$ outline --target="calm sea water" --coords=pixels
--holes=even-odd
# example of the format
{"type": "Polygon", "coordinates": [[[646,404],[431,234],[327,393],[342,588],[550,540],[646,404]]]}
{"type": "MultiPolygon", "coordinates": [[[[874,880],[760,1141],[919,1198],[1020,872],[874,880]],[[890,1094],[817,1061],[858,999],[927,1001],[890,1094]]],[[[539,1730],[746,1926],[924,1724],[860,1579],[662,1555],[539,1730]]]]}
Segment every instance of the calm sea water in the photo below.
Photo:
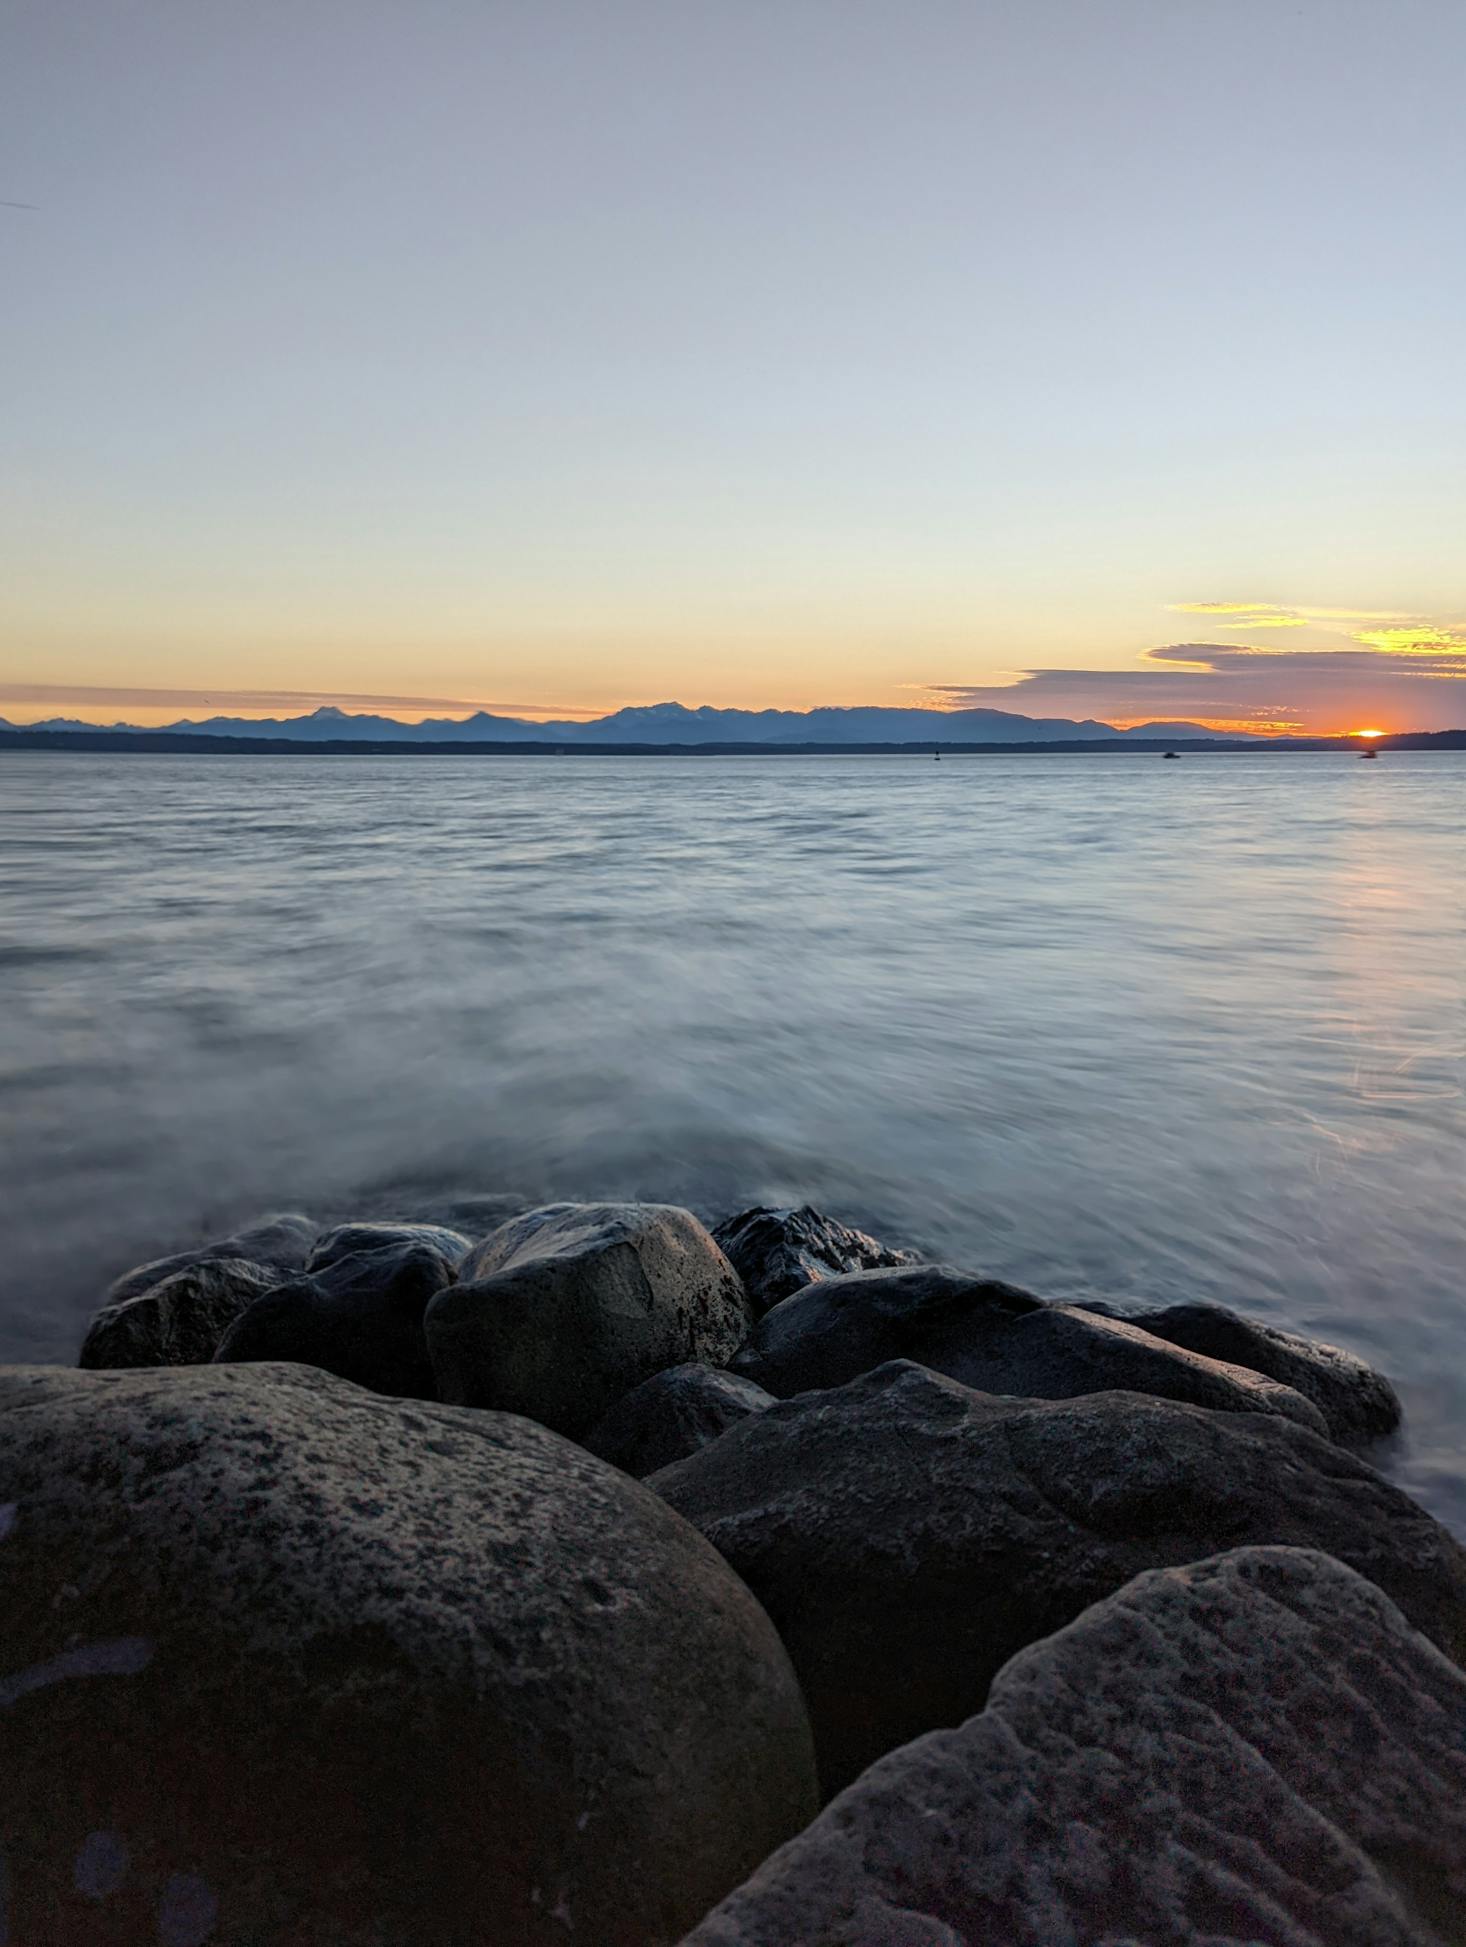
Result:
{"type": "Polygon", "coordinates": [[[806,1199],[887,1235],[1056,1296],[1213,1300],[1353,1346],[1396,1378],[1409,1425],[1385,1463],[1466,1534],[1466,759],[1455,755],[1132,757],[585,759],[111,757],[12,754],[0,765],[0,1357],[68,1360],[105,1281],[128,1264],[274,1206],[411,1212],[462,1192],[652,1196],[720,1214],[747,1201],[806,1199]]]}

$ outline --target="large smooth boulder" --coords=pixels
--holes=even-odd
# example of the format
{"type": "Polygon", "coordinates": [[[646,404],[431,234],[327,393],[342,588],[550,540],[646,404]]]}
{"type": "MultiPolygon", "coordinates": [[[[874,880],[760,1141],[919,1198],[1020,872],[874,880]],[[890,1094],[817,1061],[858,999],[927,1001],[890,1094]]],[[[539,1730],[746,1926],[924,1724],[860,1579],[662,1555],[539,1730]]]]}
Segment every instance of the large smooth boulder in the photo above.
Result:
{"type": "Polygon", "coordinates": [[[684,1947],[1143,1947],[1452,1947],[1466,1939],[1466,1680],[1371,1583],[1319,1552],[1249,1547],[1194,1566],[1145,1574],[1003,1668],[982,1714],[886,1756],[689,1935],[684,1947]]]}
{"type": "Polygon", "coordinates": [[[744,1378],[691,1361],[654,1375],[617,1402],[582,1441],[587,1450],[640,1479],[695,1452],[751,1414],[759,1413],[774,1403],[773,1396],[744,1378]]]}
{"type": "Polygon", "coordinates": [[[9,1939],[64,1947],[185,1940],[214,1947],[431,1947],[490,1940],[514,1947],[640,1947],[672,1940],[809,1817],[815,1804],[808,1724],[786,1656],[757,1603],[701,1538],[644,1488],[539,1426],[510,1416],[386,1400],[300,1367],[216,1366],[118,1375],[14,1367],[0,1374],[0,1855],[6,1859],[9,1939]]]}
{"type": "Polygon", "coordinates": [[[372,1222],[342,1223],[321,1234],[311,1251],[304,1267],[309,1274],[316,1274],[329,1269],[342,1258],[394,1248],[421,1246],[437,1252],[455,1268],[472,1246],[472,1238],[443,1224],[372,1222]]]}
{"type": "Polygon", "coordinates": [[[942,1265],[853,1273],[809,1285],[766,1313],[729,1366],[779,1397],[842,1384],[890,1359],[911,1359],[983,1391],[1033,1398],[1063,1398],[1110,1390],[1134,1390],[1223,1410],[1271,1412],[1324,1432],[1326,1424],[1318,1408],[1290,1387],[1250,1369],[1217,1361],[1157,1339],[1136,1326],[1067,1305],[1050,1304],[1018,1288],[942,1265]]]}
{"type": "Polygon", "coordinates": [[[836,1789],[877,1756],[925,1730],[959,1721],[980,1706],[994,1673],[1017,1650],[1060,1627],[1144,1569],[1193,1561],[1236,1545],[1273,1543],[1323,1548],[1371,1578],[1444,1650],[1466,1660],[1466,1550],[1404,1493],[1333,1442],[1277,1416],[1220,1413],[1140,1394],[1096,1394],[1065,1401],[1028,1401],[985,1395],[910,1363],[893,1363],[842,1388],[800,1396],[749,1419],[648,1482],[710,1539],[761,1601],[783,1636],[809,1701],[825,1784],[836,1789]]]}
{"type": "Polygon", "coordinates": [[[1171,1344],[1269,1376],[1301,1393],[1320,1409],[1331,1437],[1350,1445],[1363,1445],[1395,1431],[1402,1417],[1399,1399],[1388,1380],[1358,1357],[1340,1348],[1249,1319],[1222,1306],[1190,1301],[1151,1311],[1125,1312],[1107,1303],[1087,1303],[1079,1307],[1127,1322],[1171,1344]]]}
{"type": "Polygon", "coordinates": [[[240,1258],[277,1275],[277,1282],[302,1269],[319,1229],[311,1219],[293,1212],[268,1216],[235,1233],[140,1265],[116,1278],[105,1294],[103,1304],[112,1305],[137,1295],[175,1273],[209,1261],[240,1258]]]}
{"type": "Polygon", "coordinates": [[[913,1253],[888,1247],[867,1234],[843,1225],[807,1205],[796,1208],[753,1207],[717,1224],[711,1233],[739,1274],[758,1315],[805,1285],[847,1272],[900,1266],[915,1261],[913,1253]]]}
{"type": "Polygon", "coordinates": [[[382,1394],[423,1399],[437,1398],[436,1382],[428,1356],[423,1320],[428,1303],[453,1282],[452,1265],[438,1248],[410,1238],[330,1257],[315,1273],[275,1288],[256,1300],[225,1332],[215,1355],[220,1363],[289,1361],[314,1366],[382,1394]]]}
{"type": "Polygon", "coordinates": [[[476,1246],[459,1266],[459,1283],[429,1304],[426,1341],[443,1399],[522,1413],[575,1438],[583,1435],[623,1394],[656,1372],[687,1361],[724,1365],[747,1333],[752,1315],[737,1275],[702,1225],[686,1209],[654,1204],[558,1204],[537,1209],[503,1226],[476,1246]]]}
{"type": "Polygon", "coordinates": [[[77,1362],[84,1369],[152,1367],[209,1363],[228,1328],[261,1297],[275,1289],[280,1275],[273,1269],[242,1259],[204,1259],[169,1275],[132,1296],[104,1304],[91,1320],[77,1362]]]}

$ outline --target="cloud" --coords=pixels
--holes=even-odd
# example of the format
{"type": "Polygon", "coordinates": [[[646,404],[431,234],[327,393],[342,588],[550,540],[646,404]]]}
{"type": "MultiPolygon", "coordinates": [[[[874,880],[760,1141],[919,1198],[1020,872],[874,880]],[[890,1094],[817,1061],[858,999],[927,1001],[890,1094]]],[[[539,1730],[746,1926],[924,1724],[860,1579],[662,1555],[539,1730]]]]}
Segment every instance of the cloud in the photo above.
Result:
{"type": "Polygon", "coordinates": [[[1118,670],[1048,669],[1026,671],[1013,685],[943,685],[931,691],[948,708],[987,707],[1041,716],[1093,717],[1120,724],[1179,718],[1256,731],[1337,733],[1370,723],[1398,730],[1466,727],[1466,630],[1435,627],[1377,632],[1391,641],[1380,646],[1311,650],[1196,642],[1165,645],[1146,651],[1138,667],[1118,670]]]}
{"type": "Polygon", "coordinates": [[[1403,611],[1370,611],[1307,605],[1295,606],[1261,602],[1203,601],[1174,603],[1167,605],[1171,612],[1237,618],[1216,623],[1219,628],[1244,632],[1260,629],[1319,627],[1330,633],[1342,633],[1359,641],[1370,638],[1356,626],[1363,623],[1415,624],[1424,619],[1403,611]]]}
{"type": "Polygon", "coordinates": [[[496,713],[531,716],[592,717],[597,711],[566,706],[374,694],[358,694],[327,690],[316,691],[161,688],[67,683],[29,683],[0,680],[0,701],[9,704],[136,708],[150,710],[209,710],[216,714],[297,714],[327,705],[347,710],[420,712],[464,716],[480,709],[496,713]]]}

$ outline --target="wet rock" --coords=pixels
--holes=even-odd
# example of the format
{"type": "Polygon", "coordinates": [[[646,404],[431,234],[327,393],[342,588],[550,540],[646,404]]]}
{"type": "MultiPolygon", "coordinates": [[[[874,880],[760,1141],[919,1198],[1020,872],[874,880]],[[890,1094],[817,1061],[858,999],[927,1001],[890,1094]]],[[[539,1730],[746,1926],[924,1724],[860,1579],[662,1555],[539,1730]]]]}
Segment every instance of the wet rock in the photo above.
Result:
{"type": "Polygon", "coordinates": [[[718,1365],[726,1362],[748,1331],[751,1312],[738,1277],[702,1225],[686,1210],[654,1204],[556,1204],[528,1213],[488,1236],[460,1264],[458,1285],[434,1298],[425,1317],[429,1352],[443,1399],[525,1414],[575,1438],[581,1436],[622,1396],[657,1371],[692,1360],[718,1365]]]}
{"type": "Polygon", "coordinates": [[[527,1947],[636,1947],[673,1940],[814,1810],[808,1724],[786,1657],[761,1609],[710,1548],[643,1487],[524,1419],[379,1398],[302,1366],[221,1366],[101,1375],[22,1367],[0,1373],[0,1642],[0,1720],[6,1761],[0,1818],[11,1939],[64,1947],[182,1939],[215,1947],[426,1947],[490,1939],[527,1947]]]}
{"type": "Polygon", "coordinates": [[[587,1450],[639,1479],[701,1449],[731,1426],[773,1404],[773,1396],[747,1380],[696,1362],[683,1364],[654,1375],[617,1402],[582,1441],[587,1450]]]}
{"type": "Polygon", "coordinates": [[[135,1368],[209,1363],[226,1331],[253,1303],[275,1288],[280,1273],[243,1259],[219,1258],[200,1260],[148,1286],[134,1296],[102,1305],[89,1325],[77,1363],[83,1368],[135,1368]]]}
{"type": "Polygon", "coordinates": [[[1107,1390],[1133,1390],[1225,1410],[1271,1412],[1323,1432],[1325,1423],[1317,1407],[1291,1388],[1250,1369],[1222,1363],[1155,1338],[1130,1324],[1065,1305],[1051,1305],[1015,1287],[940,1265],[854,1273],[807,1286],[766,1313],[729,1367],[780,1397],[844,1383],[888,1360],[906,1357],[980,1390],[1029,1398],[1063,1398],[1107,1390]]]}
{"type": "Polygon", "coordinates": [[[711,1233],[741,1277],[757,1315],[808,1284],[850,1271],[901,1266],[915,1261],[915,1254],[890,1248],[864,1233],[845,1226],[805,1205],[798,1208],[753,1207],[718,1224],[711,1233]]]}
{"type": "Polygon", "coordinates": [[[295,1213],[268,1216],[236,1233],[138,1266],[115,1280],[104,1296],[104,1304],[115,1304],[140,1294],[165,1278],[200,1263],[222,1259],[242,1259],[277,1274],[277,1281],[303,1268],[319,1228],[309,1219],[295,1213]]]}
{"type": "Polygon", "coordinates": [[[1168,1947],[1440,1947],[1466,1939],[1466,1681],[1372,1584],[1323,1554],[1293,1549],[1246,1548],[1188,1568],[1146,1573],[1004,1667],[981,1714],[888,1755],[687,1937],[687,1947],[974,1947],[979,1943],[1166,1943],[1168,1947]]]}
{"type": "Polygon", "coordinates": [[[418,1223],[353,1222],[338,1225],[322,1234],[311,1251],[304,1268],[312,1274],[327,1270],[340,1259],[391,1247],[424,1246],[440,1254],[452,1266],[456,1267],[472,1246],[471,1238],[459,1231],[442,1225],[418,1223]]]}
{"type": "MultiPolygon", "coordinates": [[[[453,1282],[452,1266],[441,1251],[422,1241],[398,1241],[328,1258],[313,1274],[276,1288],[256,1300],[226,1331],[215,1355],[220,1363],[289,1361],[316,1367],[388,1396],[436,1399],[436,1384],[428,1354],[423,1320],[428,1303],[453,1282]]],[[[371,1227],[359,1226],[352,1229],[364,1236],[371,1227]]]]}
{"type": "Polygon", "coordinates": [[[1220,1413],[1135,1393],[1107,1393],[1054,1402],[994,1397],[901,1361],[843,1387],[779,1403],[648,1482],[721,1550],[779,1627],[807,1693],[826,1785],[837,1789],[881,1753],[932,1727],[958,1722],[980,1706],[993,1675],[1013,1653],[1062,1626],[1145,1568],[1190,1562],[1234,1546],[1260,1542],[1323,1548],[1376,1581],[1429,1637],[1457,1659],[1466,1658],[1466,1552],[1423,1510],[1359,1459],[1322,1437],[1275,1415],[1220,1413]]]}
{"type": "Polygon", "coordinates": [[[1088,1303],[1078,1307],[1128,1322],[1163,1340],[1209,1357],[1263,1373],[1302,1394],[1320,1409],[1331,1437],[1350,1445],[1362,1445],[1395,1431],[1401,1419],[1400,1402],[1390,1382],[1359,1358],[1341,1348],[1251,1320],[1219,1305],[1183,1302],[1160,1310],[1126,1313],[1109,1304],[1088,1303]]]}

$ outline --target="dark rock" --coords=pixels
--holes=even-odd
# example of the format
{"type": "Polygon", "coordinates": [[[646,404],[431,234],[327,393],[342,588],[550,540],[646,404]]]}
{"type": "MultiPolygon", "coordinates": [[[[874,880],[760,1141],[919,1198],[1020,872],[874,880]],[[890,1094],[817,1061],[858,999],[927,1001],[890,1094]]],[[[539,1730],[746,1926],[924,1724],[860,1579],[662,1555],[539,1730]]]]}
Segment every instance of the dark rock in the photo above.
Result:
{"type": "Polygon", "coordinates": [[[1223,1307],[1205,1303],[1180,1303],[1160,1310],[1128,1313],[1108,1304],[1086,1303],[1078,1308],[1126,1321],[1161,1339],[1206,1356],[1263,1373],[1309,1398],[1320,1409],[1331,1437],[1350,1445],[1362,1445],[1395,1431],[1402,1415],[1399,1400],[1388,1380],[1356,1356],[1340,1348],[1251,1320],[1223,1307]]]}
{"type": "Polygon", "coordinates": [[[742,1279],[757,1315],[806,1285],[841,1273],[876,1268],[891,1268],[915,1262],[915,1254],[890,1248],[864,1233],[844,1226],[806,1205],[795,1209],[751,1208],[717,1225],[711,1233],[742,1279]]]}
{"type": "Polygon", "coordinates": [[[1168,1344],[1130,1325],[1066,1305],[1052,1305],[1011,1286],[942,1266],[921,1267],[850,1274],[808,1286],[766,1313],[729,1367],[781,1398],[808,1389],[840,1385],[890,1359],[909,1358],[983,1391],[1029,1398],[1063,1398],[1107,1390],[1133,1390],[1220,1409],[1273,1412],[1323,1432],[1321,1412],[1291,1388],[1244,1367],[1228,1365],[1168,1344]]]}
{"type": "Polygon", "coordinates": [[[1015,1651],[1055,1630],[1145,1568],[1191,1562],[1235,1545],[1273,1543],[1324,1548],[1378,1583],[1422,1630],[1456,1659],[1466,1658],[1466,1553],[1428,1514],[1354,1455],[1280,1416],[1220,1413],[1135,1393],[1099,1394],[1055,1402],[989,1397],[910,1363],[893,1363],[838,1390],[808,1394],[770,1408],[648,1482],[711,1540],[762,1602],[786,1642],[808,1699],[825,1780],[837,1788],[881,1753],[931,1727],[957,1722],[979,1706],[995,1672],[1015,1651]]]}
{"type": "Polygon", "coordinates": [[[312,1249],[305,1267],[312,1274],[328,1269],[341,1258],[393,1247],[421,1245],[438,1253],[455,1268],[471,1247],[473,1240],[459,1231],[437,1224],[354,1222],[339,1225],[322,1234],[312,1249]]]}
{"type": "Polygon", "coordinates": [[[331,1258],[313,1274],[272,1290],[252,1304],[226,1332],[215,1355],[220,1363],[289,1361],[314,1366],[382,1394],[423,1399],[436,1398],[436,1384],[428,1356],[423,1319],[428,1303],[452,1283],[452,1268],[442,1252],[422,1242],[398,1242],[331,1258]]]}
{"type": "Polygon", "coordinates": [[[683,1947],[1078,1947],[1448,1947],[1466,1936],[1466,1681],[1373,1585],[1321,1553],[1249,1547],[1188,1568],[1144,1574],[1005,1666],[981,1715],[888,1755],[689,1935],[683,1947]]]}
{"type": "Polygon", "coordinates": [[[269,1216],[234,1234],[139,1266],[117,1278],[104,1295],[104,1304],[113,1305],[135,1296],[177,1272],[192,1268],[199,1263],[224,1259],[242,1259],[276,1273],[278,1281],[302,1269],[317,1233],[317,1226],[309,1219],[296,1213],[269,1216]]]}
{"type": "Polygon", "coordinates": [[[639,1479],[701,1449],[739,1421],[774,1404],[773,1396],[747,1380],[696,1362],[679,1365],[652,1376],[617,1402],[582,1441],[587,1450],[639,1479]]]}
{"type": "Polygon", "coordinates": [[[526,1947],[638,1947],[673,1940],[814,1811],[808,1724],[787,1659],[760,1607],[700,1538],[641,1486],[527,1420],[380,1398],[299,1366],[212,1367],[98,1375],[19,1367],[0,1374],[0,1480],[3,1484],[0,1853],[6,1860],[9,1939],[61,1947],[207,1939],[208,1947],[431,1947],[490,1940],[526,1947]]]}
{"type": "Polygon", "coordinates": [[[724,1364],[746,1334],[752,1316],[738,1277],[702,1225],[686,1210],[652,1203],[545,1206],[507,1224],[477,1245],[459,1267],[459,1283],[433,1300],[426,1317],[427,1342],[442,1398],[524,1414],[575,1438],[585,1433],[620,1397],[657,1371],[690,1360],[724,1364]]]}
{"type": "Polygon", "coordinates": [[[243,1259],[216,1258],[200,1260],[146,1287],[138,1295],[102,1305],[90,1323],[77,1361],[82,1368],[131,1368],[209,1363],[225,1331],[258,1299],[275,1288],[279,1273],[243,1259]]]}

